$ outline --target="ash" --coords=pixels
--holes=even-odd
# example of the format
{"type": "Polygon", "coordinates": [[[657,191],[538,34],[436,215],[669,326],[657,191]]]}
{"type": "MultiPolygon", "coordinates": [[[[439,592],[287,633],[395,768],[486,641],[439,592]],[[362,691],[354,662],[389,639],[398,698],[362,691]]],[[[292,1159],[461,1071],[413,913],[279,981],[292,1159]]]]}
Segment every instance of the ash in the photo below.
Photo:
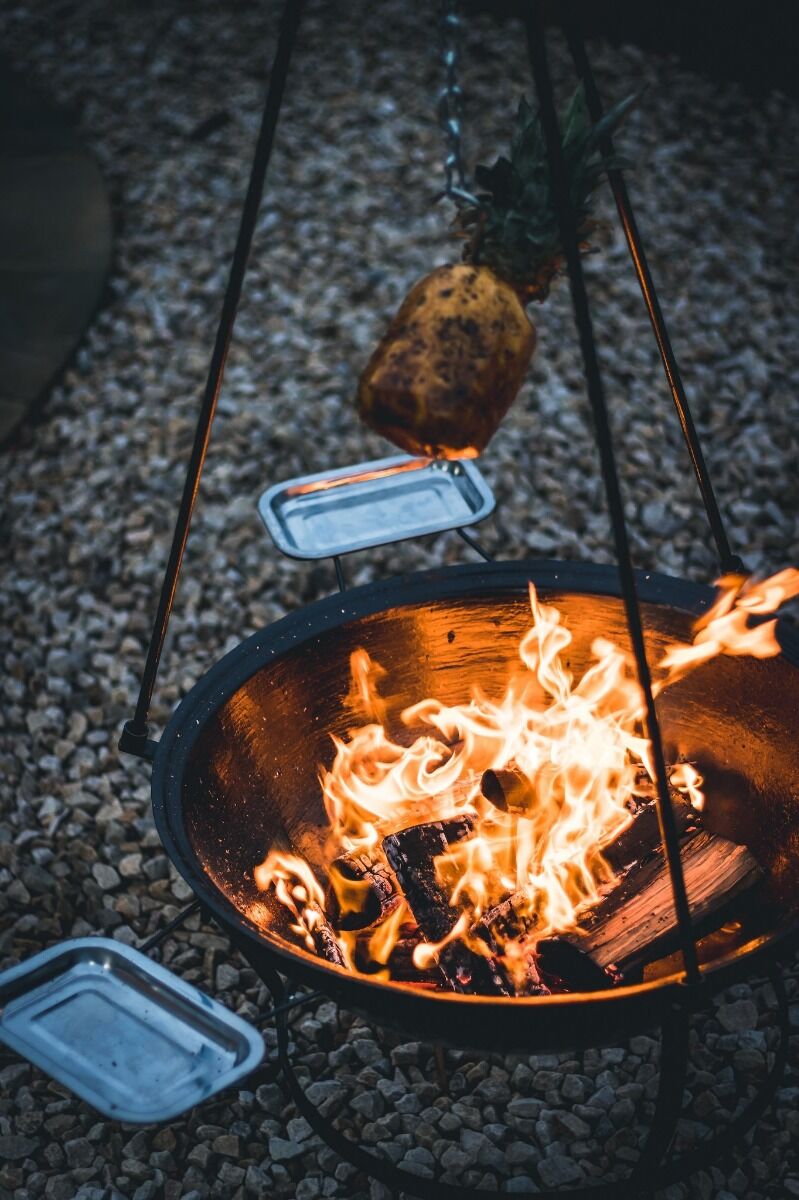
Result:
{"type": "MultiPolygon", "coordinates": [[[[277,18],[278,5],[77,5],[6,5],[0,17],[4,53],[78,114],[112,190],[117,220],[116,254],[107,302],[37,424],[27,426],[2,458],[5,569],[0,580],[3,729],[0,746],[0,967],[64,938],[102,931],[132,944],[159,928],[189,897],[161,850],[149,813],[149,772],[114,749],[122,722],[131,712],[238,220],[277,18]]],[[[447,213],[430,203],[441,184],[441,140],[433,109],[440,81],[426,5],[388,3],[313,4],[301,36],[188,552],[152,719],[161,728],[175,702],[229,644],[335,586],[332,568],[282,560],[265,540],[254,503],[269,482],[384,455],[388,446],[359,427],[351,404],[358,372],[406,290],[423,273],[457,253],[447,239],[447,213]]],[[[618,143],[637,163],[629,183],[724,514],[750,569],[770,570],[798,559],[796,476],[799,354],[795,209],[798,105],[776,94],[761,99],[681,70],[674,60],[596,44],[592,56],[607,100],[647,87],[618,143]]],[[[363,1144],[417,1174],[519,1194],[630,1167],[651,1116],[659,1052],[655,1034],[581,1056],[448,1056],[449,1092],[438,1089],[430,1045],[394,1039],[323,1002],[294,1017],[297,1062],[314,1100],[363,1144]]],[[[321,1146],[266,1072],[164,1128],[133,1129],[106,1121],[29,1066],[0,1051],[0,1194],[20,1200],[140,1200],[212,1197],[388,1197],[321,1146]]],[[[480,536],[498,555],[610,559],[610,542],[566,287],[561,284],[536,316],[541,340],[528,385],[481,463],[500,503],[480,536]]],[[[613,224],[587,265],[637,564],[706,581],[716,573],[710,538],[621,234],[613,224]]],[[[722,1123],[761,1078],[776,1040],[770,986],[737,986],[719,996],[715,1013],[696,1020],[693,1065],[677,1141],[684,1148],[722,1123]]],[[[794,1066],[774,1110],[728,1160],[661,1194],[670,1200],[799,1195],[799,1077],[794,1066]]],[[[464,44],[467,156],[481,162],[505,145],[519,92],[531,90],[521,37],[475,18],[464,44]]],[[[264,989],[215,931],[194,921],[164,944],[166,964],[254,1020],[269,1001],[264,989]]],[[[453,534],[360,555],[348,565],[351,582],[457,560],[468,552],[453,534]]],[[[799,1022],[799,964],[786,969],[794,1020],[799,1022]]],[[[599,210],[612,221],[611,197],[604,191],[599,210]]]]}

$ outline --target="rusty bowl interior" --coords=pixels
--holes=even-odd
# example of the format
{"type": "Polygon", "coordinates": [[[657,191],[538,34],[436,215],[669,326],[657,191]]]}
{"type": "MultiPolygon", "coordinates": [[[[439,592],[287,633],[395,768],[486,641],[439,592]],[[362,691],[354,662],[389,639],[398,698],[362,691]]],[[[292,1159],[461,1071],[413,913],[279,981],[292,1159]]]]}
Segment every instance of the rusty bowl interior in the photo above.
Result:
{"type": "MultiPolygon", "coordinates": [[[[349,653],[361,645],[388,671],[381,690],[388,703],[388,726],[397,733],[401,709],[429,694],[453,704],[467,701],[474,683],[490,694],[501,693],[530,617],[525,584],[533,578],[543,597],[557,605],[574,637],[568,664],[577,676],[588,664],[591,641],[597,634],[629,646],[617,575],[613,568],[563,563],[506,563],[450,568],[386,581],[322,600],[251,637],[220,661],[196,686],[175,713],[159,745],[153,776],[154,809],[160,835],[179,870],[263,975],[275,969],[318,987],[378,1020],[471,1045],[573,1046],[653,1023],[679,981],[674,976],[609,992],[511,1000],[429,993],[356,977],[301,950],[288,930],[285,910],[255,888],[251,872],[278,835],[312,856],[324,835],[325,818],[317,776],[319,765],[332,762],[331,733],[343,734],[356,721],[347,701],[349,653]]],[[[769,877],[767,902],[753,907],[745,943],[704,966],[705,978],[714,986],[752,970],[755,956],[767,954],[796,933],[793,912],[799,893],[799,647],[793,629],[781,630],[782,655],[771,660],[719,657],[665,691],[658,703],[668,756],[698,759],[709,780],[706,821],[711,830],[747,844],[769,877]]],[[[638,577],[651,662],[655,662],[670,639],[688,640],[693,620],[713,599],[711,589],[660,576],[638,577]]]]}

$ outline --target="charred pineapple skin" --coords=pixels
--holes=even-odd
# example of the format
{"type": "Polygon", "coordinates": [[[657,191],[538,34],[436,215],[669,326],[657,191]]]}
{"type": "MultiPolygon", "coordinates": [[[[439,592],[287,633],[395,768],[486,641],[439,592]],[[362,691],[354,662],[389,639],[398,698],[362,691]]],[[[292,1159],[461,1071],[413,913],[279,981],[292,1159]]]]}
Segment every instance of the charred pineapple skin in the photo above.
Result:
{"type": "Polygon", "coordinates": [[[484,266],[457,264],[438,268],[413,285],[361,375],[357,396],[358,413],[366,424],[411,454],[446,459],[475,457],[483,450],[518,393],[536,346],[536,332],[515,289],[484,266]]]}

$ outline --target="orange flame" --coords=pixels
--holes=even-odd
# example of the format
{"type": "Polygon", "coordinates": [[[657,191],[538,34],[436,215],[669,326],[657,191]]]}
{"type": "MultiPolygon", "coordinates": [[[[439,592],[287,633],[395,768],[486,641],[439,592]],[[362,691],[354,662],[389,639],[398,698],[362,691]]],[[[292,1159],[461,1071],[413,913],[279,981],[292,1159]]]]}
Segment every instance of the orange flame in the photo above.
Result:
{"type": "Polygon", "coordinates": [[[760,583],[735,575],[725,576],[719,582],[724,590],[707,614],[697,622],[694,640],[691,646],[676,646],[665,655],[660,665],[669,672],[666,683],[672,683],[694,667],[718,654],[747,655],[758,658],[772,657],[781,651],[775,635],[777,619],[750,625],[749,617],[774,613],[782,604],[799,595],[799,571],[789,568],[760,583]]]}
{"type": "MultiPolygon", "coordinates": [[[[276,898],[295,916],[295,921],[289,928],[302,939],[309,950],[316,952],[314,933],[326,920],[324,913],[325,898],[323,890],[307,862],[299,856],[281,851],[272,850],[260,865],[253,870],[256,884],[263,892],[274,886],[276,898]]],[[[338,938],[344,952],[347,958],[346,947],[338,938]]]]}
{"type": "Polygon", "coordinates": [[[704,807],[705,798],[702,788],[703,778],[692,764],[686,762],[675,765],[670,772],[670,781],[675,788],[687,797],[692,806],[700,812],[704,807]]]}
{"type": "MultiPolygon", "coordinates": [[[[476,817],[474,833],[435,860],[436,876],[454,909],[453,928],[441,942],[417,944],[413,957],[417,967],[428,967],[446,944],[458,938],[483,955],[487,943],[471,931],[479,917],[513,893],[515,909],[534,921],[536,938],[574,926],[585,908],[596,901],[613,876],[602,852],[631,822],[631,799],[651,776],[649,744],[642,731],[643,700],[630,655],[600,636],[591,644],[592,663],[576,683],[562,658],[573,640],[556,607],[543,603],[530,583],[531,626],[518,647],[522,667],[497,701],[475,689],[470,702],[450,707],[431,697],[405,709],[400,718],[408,728],[429,728],[406,748],[388,737],[376,684],[385,673],[362,648],[352,655],[349,705],[370,723],[352,729],[345,740],[334,736],[335,756],[331,768],[320,775],[333,855],[360,850],[383,862],[382,839],[415,824],[443,820],[466,812],[476,817]],[[482,773],[510,769],[523,798],[504,812],[481,793],[482,773]]],[[[772,656],[781,651],[775,635],[776,620],[761,620],[799,592],[799,571],[790,568],[761,583],[730,575],[719,581],[721,593],[709,612],[697,622],[692,644],[671,646],[658,666],[657,692],[718,654],[772,656]]],[[[272,888],[297,919],[293,929],[311,946],[314,923],[324,904],[321,888],[303,859],[274,851],[254,873],[259,888],[272,888]]],[[[374,963],[385,965],[409,915],[405,903],[369,934],[368,951],[374,963]]],[[[703,805],[702,778],[692,764],[679,763],[670,771],[670,781],[699,810],[703,805]]],[[[498,948],[509,971],[517,970],[527,950],[518,939],[498,948]]],[[[340,934],[351,963],[354,935],[340,934]]],[[[357,903],[357,888],[348,894],[347,904],[357,903]]]]}

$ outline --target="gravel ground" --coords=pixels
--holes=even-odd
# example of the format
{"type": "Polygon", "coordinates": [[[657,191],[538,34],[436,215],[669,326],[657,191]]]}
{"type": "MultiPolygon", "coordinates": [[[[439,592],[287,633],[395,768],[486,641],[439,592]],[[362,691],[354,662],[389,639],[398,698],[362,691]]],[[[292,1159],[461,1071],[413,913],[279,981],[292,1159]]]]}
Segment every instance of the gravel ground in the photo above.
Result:
{"type": "MultiPolygon", "coordinates": [[[[130,714],[235,231],[276,23],[276,3],[41,3],[0,12],[3,49],[62,102],[75,107],[112,190],[119,232],[107,303],[37,426],[26,428],[2,460],[3,527],[0,833],[0,966],[7,966],[63,937],[101,931],[133,944],[176,913],[189,894],[164,857],[149,814],[149,772],[114,749],[121,723],[130,714]]],[[[377,456],[388,447],[359,427],[350,404],[358,369],[410,282],[451,255],[444,214],[430,202],[439,184],[440,138],[431,115],[438,76],[424,4],[313,4],[302,34],[153,713],[156,726],[217,656],[244,635],[333,587],[332,569],[281,560],[266,541],[254,508],[258,493],[274,480],[377,456]]],[[[622,141],[638,164],[631,185],[733,543],[759,571],[796,561],[799,536],[796,185],[797,105],[777,95],[756,99],[681,71],[674,62],[598,45],[593,52],[604,93],[615,98],[646,85],[622,141]]],[[[296,1016],[293,1034],[312,1098],[364,1143],[419,1174],[519,1193],[629,1167],[651,1109],[660,1053],[653,1037],[579,1056],[449,1056],[449,1093],[439,1091],[428,1045],[391,1039],[325,1002],[296,1016]]],[[[0,1194],[21,1200],[87,1198],[385,1196],[318,1143],[265,1069],[236,1096],[224,1095],[166,1127],[138,1129],[108,1122],[22,1061],[0,1054],[0,1194]]],[[[609,559],[609,540],[565,287],[540,311],[540,345],[529,384],[482,463],[500,504],[480,536],[501,555],[609,559]]],[[[712,547],[621,238],[612,228],[588,267],[638,564],[706,581],[715,572],[712,547]]],[[[696,1022],[681,1146],[719,1126],[763,1073],[774,1036],[771,987],[739,985],[719,998],[716,1012],[696,1022]]],[[[726,1161],[661,1195],[720,1199],[799,1196],[799,1066],[794,1038],[792,1067],[776,1108],[726,1161]]],[[[468,153],[478,160],[504,144],[514,103],[528,83],[520,39],[482,20],[473,22],[465,49],[468,153]]],[[[269,1002],[262,986],[215,932],[194,920],[165,944],[163,959],[252,1019],[269,1002]]],[[[353,582],[468,555],[453,535],[363,555],[346,565],[353,582]]],[[[799,1024],[799,963],[786,971],[795,1022],[799,1024]]]]}

